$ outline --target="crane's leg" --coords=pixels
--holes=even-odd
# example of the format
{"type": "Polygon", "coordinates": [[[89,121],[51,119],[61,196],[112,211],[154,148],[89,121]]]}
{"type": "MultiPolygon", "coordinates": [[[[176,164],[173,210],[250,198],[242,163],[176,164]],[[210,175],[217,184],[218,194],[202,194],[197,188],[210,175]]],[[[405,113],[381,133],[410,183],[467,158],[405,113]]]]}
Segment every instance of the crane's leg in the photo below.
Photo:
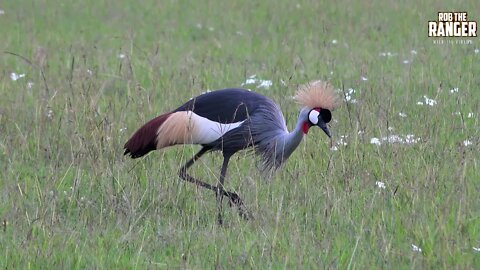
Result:
{"type": "Polygon", "coordinates": [[[251,219],[252,215],[249,213],[240,197],[235,193],[229,192],[224,190],[224,183],[228,166],[229,161],[231,154],[224,155],[224,159],[221,170],[219,182],[217,186],[217,190],[216,194],[217,198],[218,214],[218,223],[221,224],[223,223],[222,215],[223,213],[222,208],[223,196],[229,197],[229,202],[230,206],[235,205],[237,206],[240,216],[245,219],[251,219]]]}
{"type": "Polygon", "coordinates": [[[223,214],[222,207],[223,200],[224,186],[224,182],[228,166],[229,158],[230,160],[231,155],[224,155],[224,159],[221,170],[219,182],[217,186],[216,194],[218,211],[218,216],[217,220],[219,224],[223,224],[223,220],[222,215],[223,214]]]}
{"type": "Polygon", "coordinates": [[[226,160],[222,166],[222,169],[220,179],[220,183],[218,186],[214,186],[205,182],[199,180],[187,174],[187,169],[193,165],[201,156],[210,150],[210,148],[204,147],[196,154],[195,154],[193,158],[186,162],[186,164],[180,168],[179,173],[180,178],[184,180],[195,184],[198,186],[209,189],[217,193],[217,201],[221,205],[222,200],[224,195],[230,199],[230,205],[235,204],[239,210],[241,216],[246,219],[251,216],[247,212],[243,203],[239,196],[236,193],[227,191],[224,190],[223,185],[230,155],[226,160]],[[223,196],[219,196],[220,193],[223,196]]]}
{"type": "Polygon", "coordinates": [[[187,174],[187,169],[192,166],[195,162],[197,160],[204,154],[210,150],[209,148],[204,147],[196,154],[195,154],[193,158],[186,162],[186,164],[180,168],[179,173],[180,178],[186,181],[193,183],[197,185],[211,190],[216,191],[216,187],[202,181],[198,180],[187,174]]]}

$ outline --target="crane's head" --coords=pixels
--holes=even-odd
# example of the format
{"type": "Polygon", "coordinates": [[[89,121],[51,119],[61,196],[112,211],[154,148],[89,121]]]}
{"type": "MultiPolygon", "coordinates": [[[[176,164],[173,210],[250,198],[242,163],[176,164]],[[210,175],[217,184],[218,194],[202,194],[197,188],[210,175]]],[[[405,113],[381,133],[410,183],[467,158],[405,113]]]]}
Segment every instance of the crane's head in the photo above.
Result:
{"type": "Polygon", "coordinates": [[[327,125],[332,119],[332,112],[339,104],[339,98],[331,84],[321,81],[314,81],[307,84],[300,86],[295,97],[297,102],[304,106],[303,112],[308,112],[303,123],[303,130],[305,134],[307,133],[309,128],[313,126],[318,126],[325,132],[327,136],[332,137],[327,125]]]}
{"type": "Polygon", "coordinates": [[[331,111],[327,109],[315,108],[311,110],[310,110],[308,114],[308,122],[306,121],[304,125],[304,131],[305,135],[308,131],[308,128],[312,126],[317,126],[322,129],[329,138],[331,138],[331,134],[329,129],[327,125],[331,120],[332,116],[331,111]]]}

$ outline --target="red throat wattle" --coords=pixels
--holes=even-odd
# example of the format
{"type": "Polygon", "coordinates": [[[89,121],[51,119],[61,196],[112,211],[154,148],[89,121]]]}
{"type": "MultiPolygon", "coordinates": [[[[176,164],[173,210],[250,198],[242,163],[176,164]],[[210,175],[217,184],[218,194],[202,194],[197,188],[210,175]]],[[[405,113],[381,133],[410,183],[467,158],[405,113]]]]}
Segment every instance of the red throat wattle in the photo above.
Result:
{"type": "Polygon", "coordinates": [[[311,124],[307,121],[308,122],[304,122],[303,127],[303,133],[306,134],[308,133],[309,129],[311,126],[311,124]]]}

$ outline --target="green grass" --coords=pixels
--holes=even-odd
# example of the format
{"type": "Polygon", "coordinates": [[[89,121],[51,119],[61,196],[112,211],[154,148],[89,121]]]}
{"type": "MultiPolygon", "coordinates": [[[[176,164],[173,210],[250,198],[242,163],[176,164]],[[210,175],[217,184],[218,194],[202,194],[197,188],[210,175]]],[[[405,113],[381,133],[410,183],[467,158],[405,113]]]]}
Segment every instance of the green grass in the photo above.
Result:
{"type": "MultiPolygon", "coordinates": [[[[478,37],[469,45],[435,45],[427,36],[427,21],[434,20],[438,10],[468,11],[470,19],[480,21],[479,1],[430,1],[401,3],[397,1],[324,2],[312,1],[254,1],[246,3],[227,1],[73,1],[20,1],[1,2],[0,34],[0,217],[3,224],[0,233],[0,269],[35,268],[103,268],[187,268],[191,269],[214,268],[355,268],[480,269],[480,253],[472,249],[480,246],[480,175],[479,160],[480,58],[478,37]],[[214,194],[180,181],[176,174],[179,167],[197,151],[197,146],[174,147],[135,161],[122,156],[122,146],[139,125],[159,114],[175,108],[190,98],[208,89],[237,87],[253,74],[273,82],[271,89],[255,89],[277,101],[282,107],[290,128],[294,126],[299,108],[291,99],[297,85],[315,79],[328,80],[341,90],[356,89],[357,104],[345,103],[335,113],[331,129],[337,142],[345,134],[347,144],[332,152],[322,131],[313,129],[282,170],[271,179],[263,179],[249,153],[238,153],[230,164],[227,189],[238,192],[256,219],[248,221],[240,219],[235,209],[225,206],[225,226],[217,226],[214,194]],[[412,134],[421,139],[413,145],[394,144],[372,145],[370,138],[412,134]],[[434,107],[416,105],[425,95],[438,101],[434,107]],[[25,77],[15,81],[10,80],[10,72],[25,73],[25,77]],[[376,187],[377,180],[385,183],[386,189],[376,187]],[[392,57],[380,57],[381,52],[392,52],[392,57]],[[422,252],[412,251],[412,244],[421,248],[422,252]],[[449,90],[456,87],[460,91],[452,95],[449,90]],[[472,145],[464,146],[464,140],[472,141],[472,145]]],[[[193,174],[212,183],[217,180],[221,162],[219,154],[209,154],[194,166],[193,174]]]]}

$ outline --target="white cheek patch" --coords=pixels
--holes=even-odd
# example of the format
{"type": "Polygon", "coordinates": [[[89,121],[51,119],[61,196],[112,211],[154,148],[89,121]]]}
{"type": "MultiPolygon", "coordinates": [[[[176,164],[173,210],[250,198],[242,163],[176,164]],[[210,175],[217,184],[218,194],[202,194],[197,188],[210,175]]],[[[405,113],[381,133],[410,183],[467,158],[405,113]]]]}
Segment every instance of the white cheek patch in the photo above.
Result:
{"type": "Polygon", "coordinates": [[[313,124],[315,125],[318,124],[318,118],[320,114],[317,110],[311,110],[309,114],[309,121],[313,124]]]}

